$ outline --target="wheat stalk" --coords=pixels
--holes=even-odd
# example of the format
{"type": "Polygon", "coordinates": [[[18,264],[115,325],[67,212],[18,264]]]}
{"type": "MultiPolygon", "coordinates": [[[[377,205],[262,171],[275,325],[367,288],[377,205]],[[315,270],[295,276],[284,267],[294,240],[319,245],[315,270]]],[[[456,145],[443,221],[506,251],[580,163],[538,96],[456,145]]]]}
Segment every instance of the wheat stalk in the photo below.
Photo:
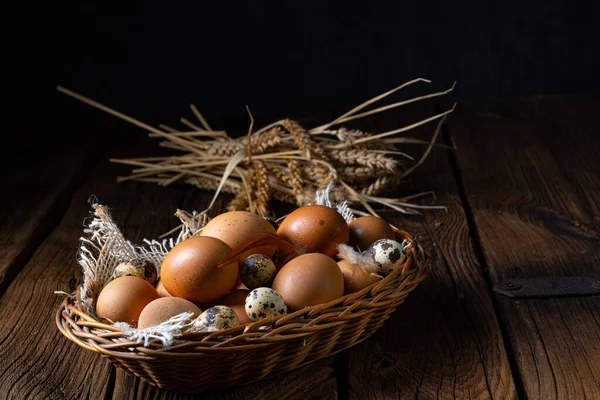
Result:
{"type": "MultiPolygon", "coordinates": [[[[443,122],[455,107],[391,131],[372,134],[355,129],[349,129],[339,125],[408,104],[445,95],[451,92],[455,86],[440,92],[431,93],[368,110],[365,109],[406,87],[420,82],[429,83],[427,79],[417,78],[363,103],[326,124],[309,129],[290,119],[279,120],[253,131],[254,120],[248,108],[250,127],[246,136],[239,138],[230,138],[225,131],[214,131],[194,104],[189,106],[197,122],[182,117],[180,121],[187,129],[181,130],[162,124],[156,128],[67,89],[58,86],[59,91],[144,129],[153,138],[161,139],[160,145],[180,152],[177,156],[116,159],[110,161],[132,166],[132,175],[118,177],[117,182],[134,181],[152,182],[162,186],[182,182],[218,192],[230,193],[235,196],[228,206],[229,210],[251,210],[267,216],[271,199],[302,205],[312,201],[317,190],[327,186],[331,181],[339,183],[336,198],[350,200],[361,205],[368,214],[378,215],[370,204],[378,204],[405,213],[415,213],[424,208],[444,208],[439,206],[425,206],[408,202],[429,192],[395,199],[383,196],[389,189],[399,184],[425,160],[434,147],[453,148],[436,142],[443,122]],[[397,135],[436,121],[438,125],[430,141],[397,135]],[[425,144],[427,149],[416,159],[397,147],[406,144],[425,144]]],[[[358,216],[366,213],[356,209],[358,216]]]]}
{"type": "Polygon", "coordinates": [[[270,189],[268,181],[268,171],[263,161],[259,161],[254,163],[255,176],[256,184],[256,204],[258,212],[264,217],[266,217],[269,215],[269,211],[270,189]]]}
{"type": "Polygon", "coordinates": [[[324,152],[322,147],[318,146],[305,129],[300,126],[297,122],[289,120],[284,120],[282,125],[292,136],[296,145],[306,156],[307,160],[316,159],[324,159],[324,152]]]}
{"type": "Polygon", "coordinates": [[[332,157],[341,165],[353,165],[366,167],[371,170],[384,171],[393,173],[397,172],[397,163],[394,159],[387,157],[380,153],[374,152],[367,149],[353,148],[349,148],[332,153],[332,157]]]}
{"type": "Polygon", "coordinates": [[[388,187],[398,180],[398,177],[395,175],[386,175],[378,178],[373,182],[367,186],[360,189],[360,193],[366,195],[375,195],[382,192],[386,187],[388,187]]]}

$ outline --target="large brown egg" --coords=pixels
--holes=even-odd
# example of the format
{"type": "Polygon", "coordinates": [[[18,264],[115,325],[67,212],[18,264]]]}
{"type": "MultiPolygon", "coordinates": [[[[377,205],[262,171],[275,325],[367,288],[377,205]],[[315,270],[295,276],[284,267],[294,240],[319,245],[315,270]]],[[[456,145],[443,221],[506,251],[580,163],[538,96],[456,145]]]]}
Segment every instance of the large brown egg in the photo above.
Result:
{"type": "Polygon", "coordinates": [[[336,262],[330,257],[323,254],[315,253],[309,253],[297,257],[290,261],[279,271],[273,283],[272,288],[283,297],[286,304],[293,310],[298,310],[307,306],[311,306],[328,302],[342,296],[344,292],[344,281],[342,273],[336,262]]]}
{"type": "Polygon", "coordinates": [[[201,309],[191,302],[185,299],[174,297],[163,297],[152,301],[143,309],[139,317],[138,328],[144,328],[157,325],[167,321],[171,318],[179,314],[186,312],[194,313],[189,320],[193,320],[201,314],[201,309]]]}
{"type": "Polygon", "coordinates": [[[113,280],[106,285],[102,290],[97,300],[96,307],[96,313],[98,317],[107,319],[113,322],[125,322],[133,326],[136,326],[141,312],[147,304],[159,297],[154,287],[148,282],[142,278],[130,276],[124,276],[113,280]]]}
{"type": "Polygon", "coordinates": [[[395,235],[390,225],[386,221],[381,218],[373,216],[362,216],[349,223],[350,234],[349,245],[362,251],[368,249],[371,244],[380,239],[395,239],[395,235]]]}
{"type": "Polygon", "coordinates": [[[218,269],[217,265],[229,256],[231,249],[227,244],[217,238],[200,236],[188,238],[174,247],[166,256],[161,266],[161,281],[166,291],[174,297],[180,297],[198,303],[209,303],[221,297],[231,290],[237,282],[238,272],[238,262],[234,261],[218,269]]]}
{"type": "Polygon", "coordinates": [[[355,264],[352,264],[344,260],[337,262],[343,275],[344,281],[344,294],[354,293],[382,279],[382,277],[376,274],[366,270],[355,264]]]}
{"type": "Polygon", "coordinates": [[[247,296],[250,292],[250,290],[244,289],[238,289],[231,292],[223,298],[216,303],[226,306],[230,308],[235,312],[238,317],[241,325],[252,321],[246,313],[245,308],[245,301],[247,296]]]}
{"type": "Polygon", "coordinates": [[[277,234],[296,243],[307,253],[321,253],[333,258],[337,255],[337,245],[341,243],[347,244],[349,237],[349,230],[348,225],[342,216],[334,209],[329,207],[317,205],[299,207],[286,217],[280,225],[277,234]]]}
{"type": "MultiPolygon", "coordinates": [[[[267,233],[276,234],[275,228],[265,219],[253,213],[245,211],[235,211],[221,214],[212,219],[202,230],[201,236],[213,237],[222,240],[234,250],[236,250],[253,240],[259,235],[263,233],[267,233]]],[[[276,252],[276,246],[262,246],[251,249],[240,256],[241,261],[252,254],[264,254],[270,257],[276,252]]]]}

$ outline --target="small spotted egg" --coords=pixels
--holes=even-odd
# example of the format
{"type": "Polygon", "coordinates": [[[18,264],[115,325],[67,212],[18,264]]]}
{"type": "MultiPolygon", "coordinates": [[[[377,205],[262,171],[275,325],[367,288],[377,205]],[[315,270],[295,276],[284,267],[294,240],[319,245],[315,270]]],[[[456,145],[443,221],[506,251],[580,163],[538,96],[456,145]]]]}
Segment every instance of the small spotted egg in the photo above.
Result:
{"type": "Polygon", "coordinates": [[[241,324],[234,310],[225,306],[218,305],[207,309],[198,316],[194,322],[192,330],[199,331],[217,331],[229,328],[241,324]]]}
{"type": "Polygon", "coordinates": [[[136,258],[118,264],[113,273],[113,279],[115,279],[124,276],[133,276],[141,278],[147,281],[152,284],[156,283],[157,277],[157,270],[153,263],[149,261],[140,258],[136,258]]]}
{"type": "Polygon", "coordinates": [[[400,266],[406,257],[403,249],[403,245],[395,240],[387,239],[381,239],[374,242],[367,250],[367,254],[371,256],[381,268],[383,273],[386,275],[390,273],[400,266]]]}
{"type": "Polygon", "coordinates": [[[251,291],[246,298],[245,303],[245,310],[249,318],[255,321],[271,316],[277,316],[287,314],[287,306],[281,296],[277,292],[270,288],[266,287],[261,287],[251,291]]]}
{"type": "Polygon", "coordinates": [[[276,274],[276,266],[270,258],[262,254],[253,254],[245,259],[242,263],[241,270],[241,280],[248,289],[254,289],[260,287],[265,287],[271,285],[276,274]]]}

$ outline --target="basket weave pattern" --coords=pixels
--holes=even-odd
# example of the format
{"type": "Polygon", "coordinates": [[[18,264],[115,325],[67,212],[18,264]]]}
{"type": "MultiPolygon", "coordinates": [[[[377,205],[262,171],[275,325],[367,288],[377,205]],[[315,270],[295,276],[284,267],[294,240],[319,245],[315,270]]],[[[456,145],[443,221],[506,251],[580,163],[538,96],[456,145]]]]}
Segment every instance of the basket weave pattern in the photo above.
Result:
{"type": "Polygon", "coordinates": [[[85,349],[99,353],[117,367],[122,368],[156,386],[184,392],[194,392],[243,384],[262,379],[271,373],[282,373],[332,355],[363,341],[374,333],[417,285],[426,277],[429,263],[421,246],[415,243],[412,237],[404,231],[397,231],[397,235],[411,244],[406,250],[407,256],[402,266],[384,279],[358,292],[347,295],[327,303],[307,308],[285,315],[267,319],[217,332],[183,333],[171,347],[164,348],[157,342],[153,342],[147,347],[124,338],[122,329],[97,321],[82,308],[79,301],[68,298],[62,303],[56,315],[56,324],[63,335],[85,349]]]}

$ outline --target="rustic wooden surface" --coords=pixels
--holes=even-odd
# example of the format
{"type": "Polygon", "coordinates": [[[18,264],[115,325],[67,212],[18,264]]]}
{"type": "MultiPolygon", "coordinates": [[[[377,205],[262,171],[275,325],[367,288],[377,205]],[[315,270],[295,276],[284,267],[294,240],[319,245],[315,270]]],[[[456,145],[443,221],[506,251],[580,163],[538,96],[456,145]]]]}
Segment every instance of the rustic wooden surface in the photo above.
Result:
{"type": "MultiPolygon", "coordinates": [[[[0,398],[103,399],[184,399],[341,398],[364,399],[387,398],[509,398],[554,399],[600,398],[600,296],[538,299],[511,299],[492,293],[492,286],[508,278],[593,275],[600,273],[600,160],[599,97],[535,98],[461,104],[449,120],[441,141],[456,144],[456,151],[437,148],[409,182],[398,189],[400,194],[433,189],[437,195],[436,204],[446,205],[447,211],[429,211],[425,217],[406,217],[390,212],[384,216],[415,233],[432,258],[432,273],[374,337],[337,356],[258,383],[216,393],[191,396],[157,389],[113,368],[96,354],[82,350],[61,336],[54,325],[54,313],[61,299],[52,292],[56,290],[72,291],[81,276],[74,257],[84,218],[89,215],[88,197],[93,194],[112,209],[127,236],[136,241],[162,233],[175,225],[174,208],[199,209],[209,200],[209,193],[181,186],[162,188],[136,183],[114,184],[114,177],[127,169],[107,162],[108,157],[157,152],[140,131],[120,125],[118,141],[106,134],[111,123],[102,124],[81,137],[74,147],[57,146],[54,158],[40,149],[27,155],[12,175],[3,175],[0,203],[0,337],[0,398]]],[[[365,121],[376,130],[409,118],[405,114],[365,121]]]]}
{"type": "MultiPolygon", "coordinates": [[[[600,102],[580,99],[548,99],[541,97],[509,102],[479,103],[463,107],[450,121],[448,128],[456,143],[457,172],[464,190],[485,261],[484,266],[491,284],[496,284],[506,278],[600,275],[600,230],[598,224],[599,175],[600,125],[593,120],[600,110],[600,102]]],[[[515,300],[496,295],[500,317],[507,334],[521,392],[530,398],[599,398],[600,392],[600,297],[515,300]]]]}

